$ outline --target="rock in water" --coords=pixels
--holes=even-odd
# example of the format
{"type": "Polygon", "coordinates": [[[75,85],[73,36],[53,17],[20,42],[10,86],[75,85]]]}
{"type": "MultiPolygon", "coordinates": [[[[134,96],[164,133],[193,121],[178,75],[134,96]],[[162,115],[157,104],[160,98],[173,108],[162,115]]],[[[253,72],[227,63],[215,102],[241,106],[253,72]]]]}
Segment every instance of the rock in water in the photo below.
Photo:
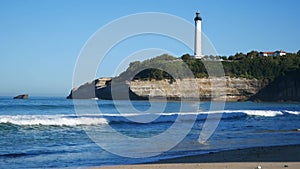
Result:
{"type": "Polygon", "coordinates": [[[21,94],[23,95],[18,95],[13,98],[14,99],[28,99],[28,94],[21,94]]]}

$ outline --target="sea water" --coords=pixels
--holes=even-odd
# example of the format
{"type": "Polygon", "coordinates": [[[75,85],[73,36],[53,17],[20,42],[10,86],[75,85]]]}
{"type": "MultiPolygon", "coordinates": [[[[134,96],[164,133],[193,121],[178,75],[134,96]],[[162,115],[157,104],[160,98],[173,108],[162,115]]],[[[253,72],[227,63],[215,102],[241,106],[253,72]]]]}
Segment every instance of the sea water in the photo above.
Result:
{"type": "Polygon", "coordinates": [[[45,97],[35,97],[25,100],[15,100],[10,97],[0,97],[0,168],[62,168],[66,167],[73,168],[141,163],[176,157],[214,152],[225,150],[261,146],[300,144],[300,103],[264,103],[242,102],[226,102],[223,110],[210,110],[211,102],[197,102],[198,111],[183,112],[181,108],[182,102],[158,102],[139,101],[131,102],[121,101],[117,102],[101,100],[85,100],[79,101],[79,107],[87,113],[78,113],[74,106],[73,100],[56,97],[49,98],[45,97]],[[201,132],[212,123],[216,123],[216,128],[212,127],[213,133],[201,143],[201,132]],[[175,133],[170,132],[163,141],[154,138],[163,134],[175,124],[180,124],[175,133]],[[132,146],[130,142],[123,142],[117,137],[113,137],[115,133],[133,140],[137,147],[132,146]],[[184,138],[172,137],[180,134],[185,129],[190,127],[184,138]],[[152,113],[144,113],[156,104],[164,106],[153,110],[152,113]],[[91,105],[96,103],[98,111],[93,110],[91,105]],[[168,149],[164,150],[167,146],[175,144],[168,149]],[[146,142],[149,137],[152,142],[146,142]]]}

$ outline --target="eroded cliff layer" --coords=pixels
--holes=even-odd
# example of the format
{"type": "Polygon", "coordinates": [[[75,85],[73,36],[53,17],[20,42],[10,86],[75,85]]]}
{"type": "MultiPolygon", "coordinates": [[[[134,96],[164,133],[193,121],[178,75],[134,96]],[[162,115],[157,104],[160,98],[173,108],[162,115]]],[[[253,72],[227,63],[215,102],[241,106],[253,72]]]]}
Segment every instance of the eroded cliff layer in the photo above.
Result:
{"type": "Polygon", "coordinates": [[[175,100],[178,98],[200,98],[200,100],[226,101],[232,101],[247,100],[251,96],[255,94],[262,88],[267,85],[268,81],[264,80],[251,79],[241,78],[231,78],[227,77],[225,78],[210,78],[188,79],[178,79],[174,82],[168,80],[164,80],[156,81],[158,80],[146,81],[131,81],[130,86],[131,90],[140,96],[148,97],[152,98],[159,97],[165,97],[169,99],[175,100]]]}

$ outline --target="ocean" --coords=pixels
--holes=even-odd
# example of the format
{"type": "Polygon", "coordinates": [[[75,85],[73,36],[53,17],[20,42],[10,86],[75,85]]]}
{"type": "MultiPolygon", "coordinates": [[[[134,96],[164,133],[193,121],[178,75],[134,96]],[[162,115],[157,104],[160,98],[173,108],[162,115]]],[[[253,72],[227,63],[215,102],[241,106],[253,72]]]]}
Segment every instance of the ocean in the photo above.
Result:
{"type": "Polygon", "coordinates": [[[131,102],[123,101],[93,100],[78,100],[74,102],[61,97],[32,97],[26,100],[15,100],[10,97],[0,97],[0,168],[86,168],[96,166],[116,165],[142,163],[177,157],[244,148],[266,146],[300,144],[300,103],[265,103],[243,102],[226,102],[223,110],[211,110],[212,102],[161,102],[135,101],[131,102]],[[182,109],[182,106],[197,108],[195,109],[182,109]],[[93,105],[97,106],[96,110],[93,105]]]}

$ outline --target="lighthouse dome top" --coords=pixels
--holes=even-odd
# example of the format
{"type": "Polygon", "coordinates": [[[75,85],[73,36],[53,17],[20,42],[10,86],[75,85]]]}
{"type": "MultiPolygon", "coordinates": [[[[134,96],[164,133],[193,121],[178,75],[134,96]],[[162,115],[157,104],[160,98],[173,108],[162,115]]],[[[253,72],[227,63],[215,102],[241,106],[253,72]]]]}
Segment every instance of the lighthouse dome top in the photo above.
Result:
{"type": "Polygon", "coordinates": [[[202,19],[200,15],[200,12],[198,10],[196,13],[196,17],[194,19],[195,21],[199,20],[202,21],[202,19]]]}

